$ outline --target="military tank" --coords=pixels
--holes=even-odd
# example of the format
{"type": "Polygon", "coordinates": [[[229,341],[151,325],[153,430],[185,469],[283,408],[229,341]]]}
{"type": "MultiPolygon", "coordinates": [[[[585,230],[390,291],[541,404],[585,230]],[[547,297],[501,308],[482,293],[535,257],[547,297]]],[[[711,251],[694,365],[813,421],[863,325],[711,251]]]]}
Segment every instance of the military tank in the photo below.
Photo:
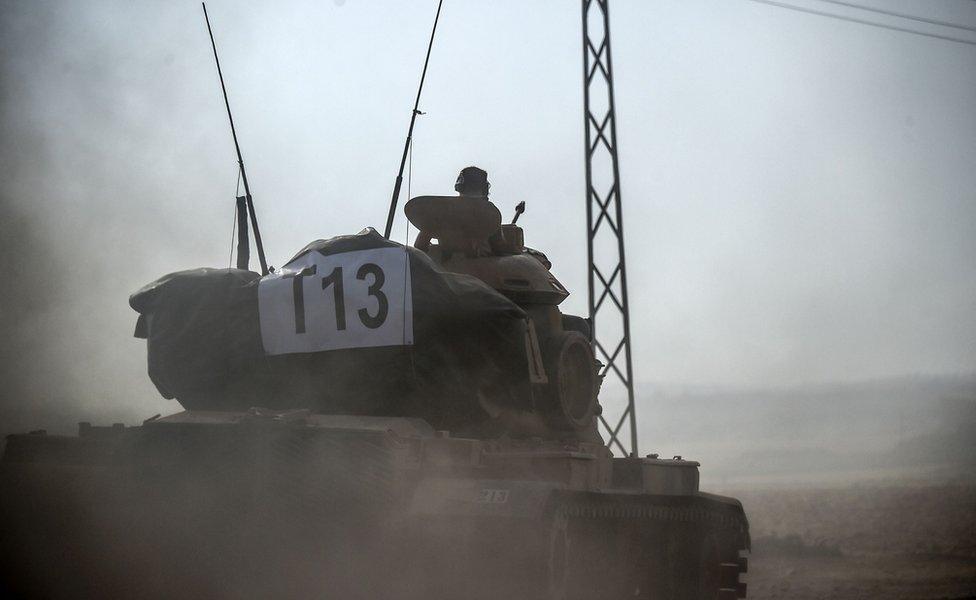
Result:
{"type": "Polygon", "coordinates": [[[413,246],[398,244],[371,230],[311,243],[267,277],[241,269],[199,269],[167,275],[134,293],[129,302],[139,314],[135,335],[147,339],[149,375],[164,398],[175,398],[185,410],[133,426],[80,424],[77,436],[49,435],[42,430],[9,437],[0,465],[0,518],[4,591],[26,597],[321,597],[325,598],[728,599],[746,597],[748,523],[738,500],[699,491],[698,463],[676,457],[613,457],[596,426],[602,365],[595,359],[588,320],[558,310],[569,293],[553,275],[547,256],[526,246],[517,216],[508,224],[490,199],[487,173],[471,166],[459,175],[453,196],[415,196],[404,208],[419,233],[413,246]]]}

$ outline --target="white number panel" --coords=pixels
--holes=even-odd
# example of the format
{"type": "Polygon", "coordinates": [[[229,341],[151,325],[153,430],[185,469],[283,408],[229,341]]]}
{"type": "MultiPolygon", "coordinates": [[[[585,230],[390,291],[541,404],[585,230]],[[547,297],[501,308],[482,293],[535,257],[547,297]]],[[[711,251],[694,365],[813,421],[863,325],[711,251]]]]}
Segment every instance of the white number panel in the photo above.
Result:
{"type": "Polygon", "coordinates": [[[407,345],[413,344],[412,294],[408,256],[402,248],[380,248],[324,256],[317,252],[310,252],[260,281],[258,291],[261,336],[265,352],[270,355],[313,352],[347,348],[407,345]]]}

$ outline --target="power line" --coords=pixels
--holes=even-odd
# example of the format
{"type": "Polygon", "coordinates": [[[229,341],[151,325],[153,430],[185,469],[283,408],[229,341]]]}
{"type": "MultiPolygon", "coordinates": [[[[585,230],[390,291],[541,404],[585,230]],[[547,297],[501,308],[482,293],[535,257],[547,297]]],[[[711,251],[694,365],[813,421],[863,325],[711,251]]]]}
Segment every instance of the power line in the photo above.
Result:
{"type": "Polygon", "coordinates": [[[839,0],[820,0],[820,1],[865,11],[868,11],[895,17],[903,18],[940,26],[953,28],[976,32],[976,27],[958,24],[946,21],[937,20],[904,13],[866,6],[850,2],[839,0]]]}
{"type": "Polygon", "coordinates": [[[896,31],[976,46],[976,41],[924,32],[912,29],[883,24],[871,21],[844,16],[833,13],[825,12],[769,0],[750,0],[754,2],[811,14],[826,17],[896,31]]]}

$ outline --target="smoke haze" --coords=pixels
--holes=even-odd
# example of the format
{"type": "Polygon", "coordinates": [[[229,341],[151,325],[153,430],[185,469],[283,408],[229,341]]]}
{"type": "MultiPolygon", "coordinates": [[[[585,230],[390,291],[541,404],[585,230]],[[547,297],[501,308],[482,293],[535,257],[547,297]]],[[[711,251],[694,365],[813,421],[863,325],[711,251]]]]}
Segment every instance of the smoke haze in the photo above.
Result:
{"type": "MultiPolygon", "coordinates": [[[[612,24],[637,379],[657,384],[716,383],[754,388],[923,374],[966,374],[976,365],[976,67],[975,47],[844,23],[746,2],[614,2],[612,24]]],[[[2,205],[0,219],[3,266],[0,422],[4,432],[40,427],[67,430],[78,419],[131,422],[178,407],[159,398],[145,375],[145,345],[131,336],[136,314],[127,307],[127,294],[167,271],[227,264],[237,172],[203,17],[195,3],[6,2],[2,10],[2,205]]],[[[382,225],[434,5],[353,0],[343,3],[274,4],[213,2],[209,7],[270,261],[277,265],[310,240],[382,225]]],[[[571,295],[565,312],[585,313],[585,259],[578,9],[559,2],[481,4],[447,3],[434,49],[413,155],[411,194],[448,193],[459,168],[475,163],[490,171],[493,199],[507,216],[520,199],[529,205],[522,219],[528,244],[546,251],[571,295]]],[[[976,24],[976,8],[969,2],[924,3],[905,0],[895,9],[976,24]]],[[[665,420],[646,399],[641,424],[665,420]]]]}
{"type": "MultiPolygon", "coordinates": [[[[701,488],[741,498],[753,533],[750,598],[966,598],[976,593],[976,259],[976,46],[875,28],[743,0],[612,0],[611,22],[640,449],[702,461],[701,488]]],[[[238,170],[203,16],[198,2],[0,0],[0,435],[37,429],[73,434],[78,421],[133,423],[180,407],[161,398],[146,375],[146,343],[132,336],[136,317],[128,295],[165,272],[229,264],[238,170]]],[[[309,241],[383,225],[436,2],[377,0],[271,2],[207,2],[270,264],[279,266],[309,241]]],[[[566,314],[586,313],[586,260],[579,4],[560,0],[491,2],[446,0],[437,33],[400,206],[409,195],[450,193],[458,170],[474,163],[490,173],[492,197],[506,219],[523,199],[526,244],[545,251],[571,296],[560,307],[566,314]]],[[[42,510],[73,500],[57,486],[33,496],[14,483],[0,497],[22,509],[0,513],[24,534],[0,550],[20,577],[32,568],[44,585],[69,597],[86,593],[75,576],[95,567],[123,574],[124,595],[193,582],[212,595],[266,595],[268,566],[260,552],[243,563],[221,553],[246,529],[207,487],[220,480],[249,482],[255,473],[245,451],[230,449],[246,473],[197,465],[198,485],[170,486],[153,502],[109,502],[114,485],[99,486],[81,515],[42,510]],[[139,549],[119,556],[87,551],[64,532],[88,525],[93,547],[110,552],[113,537],[139,549]],[[58,564],[33,563],[27,545],[48,541],[58,564]],[[153,569],[158,557],[176,558],[176,569],[153,569]],[[165,515],[196,535],[167,530],[165,515]],[[222,577],[210,568],[221,560],[232,566],[222,577]]],[[[320,508],[359,500],[341,480],[371,483],[353,457],[327,449],[314,454],[332,464],[286,460],[291,469],[267,468],[272,493],[286,480],[315,486],[284,488],[283,500],[320,508]]],[[[270,557],[317,578],[334,555],[372,551],[362,536],[346,545],[297,519],[288,503],[285,522],[249,521],[285,543],[262,548],[270,557]]],[[[976,1],[858,0],[862,4],[976,27],[976,1]]],[[[409,577],[366,581],[418,590],[438,585],[456,555],[441,546],[437,575],[406,567],[409,577]]],[[[794,5],[865,18],[865,13],[815,0],[788,0],[794,5]]],[[[621,388],[608,382],[600,399],[611,416],[624,406],[621,388]]],[[[321,588],[322,580],[290,580],[296,597],[321,588]]],[[[363,577],[334,559],[362,595],[363,577]]],[[[404,242],[410,235],[401,211],[393,236],[404,242]]],[[[471,540],[435,514],[451,540],[471,540]]],[[[344,524],[335,515],[309,520],[325,528],[344,524]]],[[[503,538],[497,556],[526,548],[503,538]]],[[[907,21],[866,13],[873,20],[899,26],[907,21]]],[[[944,32],[943,28],[909,21],[917,30],[944,32]]],[[[396,555],[414,559],[416,545],[396,555]]],[[[976,42],[976,32],[951,32],[976,42]]]]}

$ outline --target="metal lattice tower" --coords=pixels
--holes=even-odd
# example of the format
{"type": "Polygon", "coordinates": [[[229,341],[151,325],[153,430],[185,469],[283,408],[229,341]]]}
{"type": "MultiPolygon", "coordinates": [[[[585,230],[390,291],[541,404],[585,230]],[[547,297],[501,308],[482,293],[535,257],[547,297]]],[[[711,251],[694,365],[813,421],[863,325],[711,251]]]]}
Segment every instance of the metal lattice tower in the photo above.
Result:
{"type": "Polygon", "coordinates": [[[637,445],[629,312],[625,261],[623,219],[620,192],[612,63],[611,58],[608,0],[582,0],[582,12],[587,230],[589,314],[597,356],[605,363],[604,376],[604,404],[620,405],[625,398],[626,404],[617,411],[607,410],[599,419],[608,433],[607,445],[620,450],[626,456],[637,454],[637,445]],[[629,449],[623,439],[629,431],[629,449]],[[625,395],[620,393],[621,383],[625,395]]]}

